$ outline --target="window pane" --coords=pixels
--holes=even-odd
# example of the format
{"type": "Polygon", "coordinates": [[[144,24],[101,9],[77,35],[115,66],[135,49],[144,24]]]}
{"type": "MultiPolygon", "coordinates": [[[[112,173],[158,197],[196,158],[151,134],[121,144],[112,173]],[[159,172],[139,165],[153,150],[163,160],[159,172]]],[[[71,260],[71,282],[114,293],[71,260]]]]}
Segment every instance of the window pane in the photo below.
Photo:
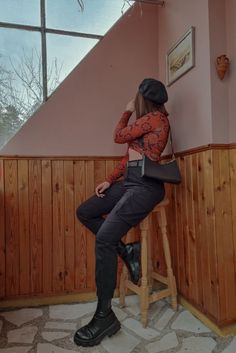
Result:
{"type": "Polygon", "coordinates": [[[0,22],[6,22],[22,24],[33,25],[39,26],[40,24],[40,0],[0,0],[0,22]]]}
{"type": "Polygon", "coordinates": [[[47,27],[75,31],[85,33],[104,35],[115,22],[122,16],[122,11],[128,10],[128,3],[123,9],[124,1],[122,0],[83,0],[84,6],[84,11],[82,12],[78,3],[78,0],[46,0],[46,11],[47,27]]]}
{"type": "Polygon", "coordinates": [[[48,94],[51,94],[56,87],[72,70],[83,58],[93,47],[99,40],[77,37],[65,36],[61,35],[47,34],[47,51],[48,81],[48,94]]]}
{"type": "Polygon", "coordinates": [[[39,106],[42,101],[42,79],[41,50],[40,33],[22,30],[0,28],[0,149],[10,139],[39,106]]]}

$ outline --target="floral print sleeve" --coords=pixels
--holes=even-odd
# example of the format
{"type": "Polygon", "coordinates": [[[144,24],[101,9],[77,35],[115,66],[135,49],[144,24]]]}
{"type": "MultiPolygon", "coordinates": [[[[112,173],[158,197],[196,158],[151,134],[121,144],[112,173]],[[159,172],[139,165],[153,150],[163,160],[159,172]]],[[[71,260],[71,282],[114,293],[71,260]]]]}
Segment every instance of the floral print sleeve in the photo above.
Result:
{"type": "Polygon", "coordinates": [[[122,116],[114,132],[114,139],[116,143],[120,143],[121,144],[129,142],[149,132],[153,131],[159,127],[162,120],[157,117],[161,117],[161,113],[157,112],[149,114],[146,115],[138,119],[133,123],[127,126],[128,121],[132,113],[133,112],[127,111],[122,115],[122,116]]]}

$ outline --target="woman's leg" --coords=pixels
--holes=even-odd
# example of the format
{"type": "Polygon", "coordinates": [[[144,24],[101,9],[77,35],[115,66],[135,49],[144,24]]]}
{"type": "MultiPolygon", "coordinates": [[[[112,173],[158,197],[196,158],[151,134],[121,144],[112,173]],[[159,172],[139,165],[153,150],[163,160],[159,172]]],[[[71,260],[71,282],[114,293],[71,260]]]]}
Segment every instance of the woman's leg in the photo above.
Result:
{"type": "Polygon", "coordinates": [[[103,215],[108,214],[113,208],[123,195],[125,193],[126,189],[123,184],[123,180],[113,183],[109,188],[104,191],[105,197],[99,197],[95,194],[85,201],[77,208],[76,213],[77,217],[80,221],[83,224],[93,233],[96,235],[104,221],[103,215]]]}
{"type": "MultiPolygon", "coordinates": [[[[78,207],[76,211],[77,216],[81,223],[85,225],[90,231],[96,235],[103,223],[105,219],[102,215],[108,214],[113,208],[124,194],[126,191],[123,180],[113,183],[109,188],[105,190],[105,196],[102,198],[97,196],[96,194],[92,196],[78,207]]],[[[116,250],[118,254],[122,259],[125,263],[130,273],[131,279],[134,283],[137,283],[139,278],[139,269],[140,267],[139,262],[140,244],[136,242],[137,243],[131,244],[124,244],[124,242],[120,240],[116,250]]]]}
{"type": "Polygon", "coordinates": [[[75,343],[79,345],[88,346],[98,344],[106,335],[110,336],[119,330],[120,326],[119,322],[111,308],[111,302],[116,284],[117,266],[117,257],[116,248],[119,241],[128,231],[132,227],[138,224],[164,197],[165,192],[163,184],[148,182],[144,180],[140,179],[140,170],[132,170],[130,177],[126,182],[126,191],[116,205],[109,214],[99,229],[96,235],[96,279],[98,303],[97,309],[91,321],[86,325],[77,330],[74,337],[75,343]]]}
{"type": "Polygon", "coordinates": [[[109,214],[97,233],[96,238],[95,250],[96,254],[96,276],[97,296],[100,298],[112,298],[116,286],[117,260],[117,254],[116,250],[118,243],[125,234],[129,231],[131,227],[135,226],[142,221],[163,198],[165,193],[163,184],[156,184],[156,188],[147,188],[144,184],[129,188],[109,214]]]}

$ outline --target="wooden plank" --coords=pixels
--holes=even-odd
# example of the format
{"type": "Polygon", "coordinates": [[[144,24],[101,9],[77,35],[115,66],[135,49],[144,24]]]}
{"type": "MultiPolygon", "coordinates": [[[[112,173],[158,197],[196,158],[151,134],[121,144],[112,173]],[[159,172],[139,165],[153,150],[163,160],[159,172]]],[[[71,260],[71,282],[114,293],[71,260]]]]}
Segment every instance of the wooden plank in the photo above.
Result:
{"type": "Polygon", "coordinates": [[[95,187],[99,184],[105,181],[106,173],[106,161],[102,160],[95,160],[94,163],[94,185],[95,187]]]}
{"type": "Polygon", "coordinates": [[[7,160],[4,167],[5,175],[4,174],[5,182],[5,223],[7,225],[5,230],[6,238],[6,297],[14,296],[19,295],[19,284],[20,280],[19,271],[19,235],[18,228],[19,230],[18,221],[18,200],[17,177],[17,160],[7,160]]]}
{"type": "Polygon", "coordinates": [[[75,254],[74,250],[75,248],[75,241],[74,234],[75,220],[74,215],[75,211],[74,206],[74,167],[72,161],[64,161],[64,177],[65,199],[65,290],[70,291],[74,291],[75,271],[74,260],[75,262],[75,254]]]}
{"type": "Polygon", "coordinates": [[[221,321],[235,318],[236,312],[236,303],[235,299],[236,295],[236,286],[234,266],[232,266],[234,259],[234,245],[232,227],[232,220],[231,199],[230,190],[229,167],[229,161],[228,150],[224,151],[214,151],[214,181],[215,197],[216,219],[217,251],[218,269],[219,281],[220,303],[220,311],[219,315],[221,321]]]}
{"type": "Polygon", "coordinates": [[[233,267],[235,276],[236,278],[236,149],[233,149],[229,151],[229,155],[230,173],[230,191],[231,197],[230,201],[231,201],[232,221],[233,239],[232,237],[233,243],[233,251],[234,255],[233,260],[233,267]]]}
{"type": "Polygon", "coordinates": [[[194,220],[193,195],[194,186],[193,185],[193,167],[192,154],[186,157],[186,202],[187,215],[188,217],[187,223],[188,245],[189,270],[189,297],[192,301],[196,301],[197,285],[197,280],[196,257],[196,243],[195,224],[194,220]]]}
{"type": "Polygon", "coordinates": [[[186,172],[186,158],[180,158],[180,164],[179,162],[182,177],[182,181],[180,189],[180,212],[179,216],[180,226],[179,238],[180,242],[180,253],[179,257],[180,263],[180,285],[181,291],[185,297],[188,297],[189,287],[189,257],[188,250],[187,217],[186,193],[186,177],[187,179],[186,172]]]}
{"type": "Polygon", "coordinates": [[[194,225],[193,225],[195,233],[195,255],[196,277],[196,291],[194,299],[196,304],[197,303],[199,307],[203,307],[203,279],[204,275],[203,266],[204,265],[201,260],[201,249],[203,245],[202,243],[201,230],[201,221],[200,217],[201,213],[201,207],[200,209],[201,200],[200,189],[201,183],[199,183],[199,172],[201,172],[201,160],[199,163],[199,155],[192,155],[192,177],[193,193],[192,197],[193,201],[193,217],[194,225]]]}
{"type": "Polygon", "coordinates": [[[207,207],[208,203],[207,196],[207,190],[210,186],[209,187],[210,180],[207,180],[206,176],[210,173],[207,171],[208,167],[207,158],[205,152],[201,152],[199,156],[199,189],[200,197],[199,201],[200,223],[200,230],[198,246],[198,250],[199,256],[198,261],[198,265],[201,269],[203,277],[202,278],[202,307],[204,312],[208,312],[211,298],[209,297],[210,293],[210,285],[211,281],[210,274],[209,251],[208,236],[207,213],[207,207]]]}
{"type": "Polygon", "coordinates": [[[74,206],[75,212],[74,211],[75,223],[75,289],[79,290],[80,289],[86,288],[86,276],[87,272],[86,261],[86,249],[87,245],[86,229],[84,225],[79,221],[76,215],[76,209],[85,201],[86,197],[86,192],[85,169],[85,161],[76,161],[74,164],[74,173],[75,187],[74,194],[75,192],[74,202],[75,202],[74,206]]]}
{"type": "Polygon", "coordinates": [[[41,165],[41,160],[29,160],[29,204],[30,226],[30,240],[31,262],[31,292],[35,294],[36,293],[42,293],[42,279],[43,275],[42,258],[42,241],[43,243],[42,234],[42,204],[41,165]]]}
{"type": "MultiPolygon", "coordinates": [[[[93,234],[92,234],[90,230],[86,229],[87,239],[87,253],[86,257],[87,261],[87,275],[86,282],[87,280],[87,285],[86,287],[90,289],[95,289],[95,238],[93,234]]],[[[94,182],[94,161],[86,161],[85,165],[86,181],[86,199],[87,199],[94,194],[95,185],[94,182]]]]}
{"type": "Polygon", "coordinates": [[[52,222],[52,165],[50,160],[42,160],[42,227],[43,249],[43,255],[42,260],[43,264],[43,293],[48,294],[52,293],[53,289],[53,245],[52,222]]]}
{"type": "Polygon", "coordinates": [[[215,211],[214,188],[214,178],[213,159],[213,155],[211,150],[204,152],[204,173],[205,195],[205,244],[204,248],[207,252],[207,276],[204,282],[204,301],[208,311],[213,317],[218,318],[219,302],[218,284],[217,273],[217,260],[216,247],[215,224],[215,211]]]}
{"type": "Polygon", "coordinates": [[[64,282],[65,260],[65,252],[64,243],[65,239],[64,234],[65,228],[64,224],[65,224],[64,216],[65,212],[64,197],[63,161],[52,161],[52,173],[53,195],[53,291],[59,293],[64,291],[64,282]]]}
{"type": "Polygon", "coordinates": [[[18,176],[19,214],[19,240],[20,262],[20,294],[30,294],[30,247],[29,224],[29,180],[28,176],[29,172],[28,167],[28,160],[18,160],[18,176]]]}
{"type": "Polygon", "coordinates": [[[5,233],[5,200],[4,196],[5,192],[4,181],[4,163],[3,159],[0,159],[0,299],[5,297],[5,290],[6,282],[5,284],[6,275],[5,270],[6,272],[5,264],[6,258],[5,253],[6,249],[5,240],[6,242],[5,233]]]}

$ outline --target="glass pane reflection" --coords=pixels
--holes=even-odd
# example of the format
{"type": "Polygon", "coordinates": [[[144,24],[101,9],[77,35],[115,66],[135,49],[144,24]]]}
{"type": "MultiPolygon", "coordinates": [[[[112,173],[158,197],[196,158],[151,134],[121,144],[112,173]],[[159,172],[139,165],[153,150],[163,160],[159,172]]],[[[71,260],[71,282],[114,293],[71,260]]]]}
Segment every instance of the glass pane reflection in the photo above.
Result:
{"type": "Polygon", "coordinates": [[[81,11],[77,0],[46,0],[46,13],[47,27],[51,28],[68,30],[93,34],[104,35],[110,28],[122,15],[122,8],[125,12],[129,7],[127,3],[123,9],[124,2],[123,0],[83,0],[84,4],[84,12],[81,11]]]}
{"type": "Polygon", "coordinates": [[[47,34],[47,55],[48,77],[48,94],[51,94],[56,87],[72,70],[83,58],[93,47],[99,40],[77,37],[65,36],[61,35],[47,34]]]}
{"type": "Polygon", "coordinates": [[[0,28],[0,147],[2,147],[16,132],[41,104],[43,99],[42,80],[40,33],[21,30],[0,28]]]}
{"type": "Polygon", "coordinates": [[[7,22],[21,24],[40,26],[40,0],[0,0],[0,22],[7,22]]]}

